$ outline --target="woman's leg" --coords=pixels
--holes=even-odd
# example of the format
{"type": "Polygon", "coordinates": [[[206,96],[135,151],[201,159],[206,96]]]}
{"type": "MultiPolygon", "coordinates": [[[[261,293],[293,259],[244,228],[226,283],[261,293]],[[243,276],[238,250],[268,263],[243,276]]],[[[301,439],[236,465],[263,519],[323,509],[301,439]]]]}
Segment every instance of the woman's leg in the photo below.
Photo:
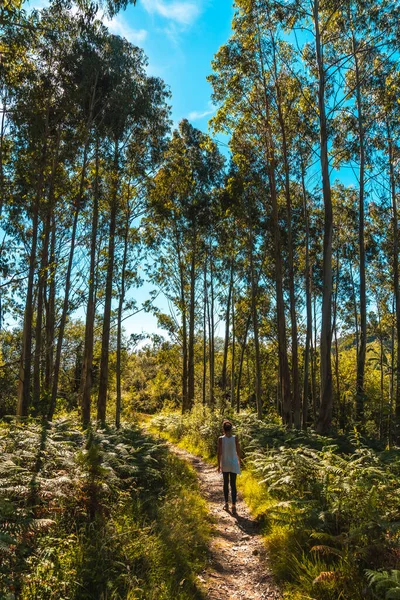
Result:
{"type": "Polygon", "coordinates": [[[236,482],[237,474],[231,472],[230,475],[231,494],[232,496],[232,504],[234,505],[236,504],[237,494],[236,482]]]}
{"type": "Polygon", "coordinates": [[[225,502],[226,504],[228,503],[229,489],[229,472],[223,472],[223,482],[224,482],[223,486],[225,502]]]}

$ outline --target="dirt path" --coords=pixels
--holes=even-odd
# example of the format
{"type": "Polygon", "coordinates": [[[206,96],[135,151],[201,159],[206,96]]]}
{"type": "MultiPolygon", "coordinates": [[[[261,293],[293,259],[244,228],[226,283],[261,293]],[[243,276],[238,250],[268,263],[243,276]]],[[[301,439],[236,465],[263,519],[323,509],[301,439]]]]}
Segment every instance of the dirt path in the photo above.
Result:
{"type": "Polygon", "coordinates": [[[206,463],[202,459],[187,452],[169,443],[169,448],[181,458],[190,462],[197,472],[202,492],[208,502],[210,511],[215,519],[214,535],[210,545],[209,567],[198,577],[207,591],[207,599],[212,600],[232,600],[236,599],[257,600],[265,599],[272,600],[277,600],[281,597],[268,569],[268,558],[257,523],[251,516],[248,507],[238,493],[237,515],[223,510],[222,476],[217,472],[215,467],[206,463]]]}

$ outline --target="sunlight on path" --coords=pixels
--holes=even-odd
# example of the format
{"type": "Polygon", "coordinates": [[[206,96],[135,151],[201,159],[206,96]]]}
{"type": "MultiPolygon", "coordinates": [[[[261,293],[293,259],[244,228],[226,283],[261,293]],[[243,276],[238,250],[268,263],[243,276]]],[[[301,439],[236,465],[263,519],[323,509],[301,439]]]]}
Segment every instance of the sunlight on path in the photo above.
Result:
{"type": "Polygon", "coordinates": [[[204,462],[199,458],[169,443],[169,449],[180,457],[190,462],[197,471],[202,491],[208,502],[210,511],[215,520],[214,533],[210,546],[209,567],[198,577],[207,591],[207,599],[212,600],[233,600],[245,598],[249,600],[278,600],[280,596],[279,592],[268,569],[268,558],[257,523],[251,516],[248,508],[238,493],[237,515],[233,515],[223,509],[222,475],[218,474],[215,467],[204,462]]]}

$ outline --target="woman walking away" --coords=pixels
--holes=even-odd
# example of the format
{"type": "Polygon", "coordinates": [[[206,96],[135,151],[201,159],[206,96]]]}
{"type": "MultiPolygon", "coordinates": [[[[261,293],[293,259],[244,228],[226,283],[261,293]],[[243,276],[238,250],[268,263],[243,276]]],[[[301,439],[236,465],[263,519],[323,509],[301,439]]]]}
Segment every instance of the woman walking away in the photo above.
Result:
{"type": "Polygon", "coordinates": [[[219,437],[218,442],[218,472],[223,472],[224,494],[225,502],[224,509],[228,511],[229,485],[230,481],[232,503],[232,513],[236,513],[236,500],[237,496],[236,483],[237,474],[240,474],[240,449],[237,436],[232,435],[232,423],[228,420],[224,420],[223,425],[223,429],[224,435],[219,437]]]}

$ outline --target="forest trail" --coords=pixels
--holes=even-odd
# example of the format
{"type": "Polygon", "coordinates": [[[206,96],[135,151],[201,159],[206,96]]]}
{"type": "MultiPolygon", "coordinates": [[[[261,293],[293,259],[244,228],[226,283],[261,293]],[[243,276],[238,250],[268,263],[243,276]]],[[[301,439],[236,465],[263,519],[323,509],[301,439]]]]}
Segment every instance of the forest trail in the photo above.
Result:
{"type": "Polygon", "coordinates": [[[223,509],[222,475],[217,472],[216,467],[205,462],[200,458],[168,442],[169,449],[182,459],[188,461],[196,470],[199,480],[202,493],[208,503],[210,512],[215,523],[213,536],[210,543],[209,566],[199,577],[206,591],[207,600],[235,600],[239,599],[254,600],[277,600],[281,598],[279,591],[268,568],[268,559],[265,546],[263,542],[258,523],[253,519],[247,506],[243,500],[239,490],[236,515],[223,509]]]}

